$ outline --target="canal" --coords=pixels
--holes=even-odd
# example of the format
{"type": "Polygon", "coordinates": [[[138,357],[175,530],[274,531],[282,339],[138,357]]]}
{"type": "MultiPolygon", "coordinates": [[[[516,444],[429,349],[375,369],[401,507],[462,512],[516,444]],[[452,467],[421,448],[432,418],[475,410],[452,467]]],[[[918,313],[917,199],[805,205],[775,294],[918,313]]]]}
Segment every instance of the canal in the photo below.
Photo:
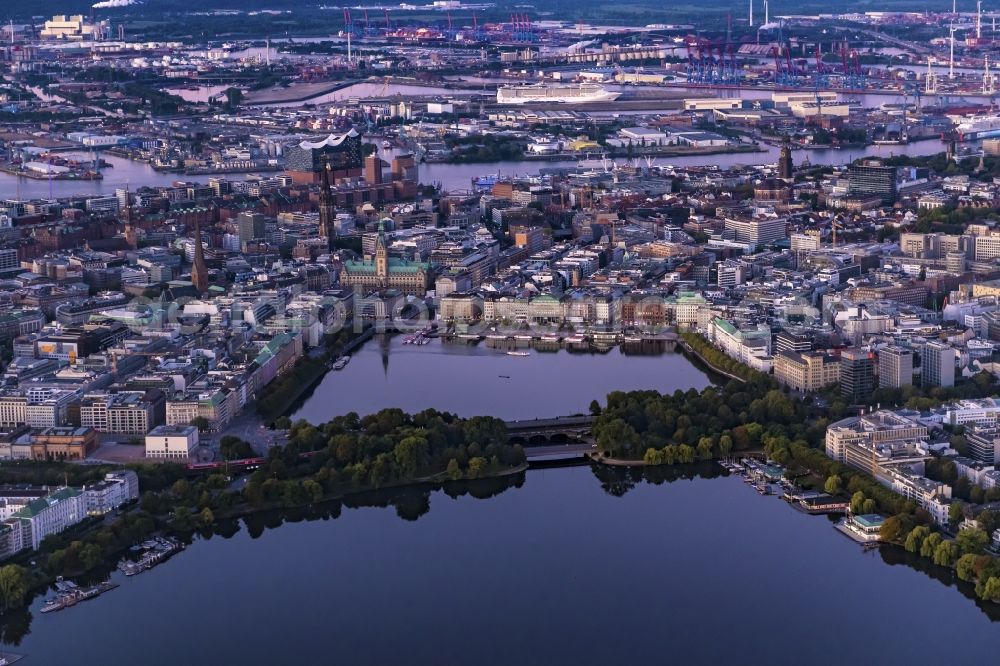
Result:
{"type": "Polygon", "coordinates": [[[261,514],[202,537],[165,564],[121,583],[121,588],[67,610],[40,616],[40,598],[19,622],[3,628],[11,651],[29,656],[25,663],[173,666],[177,664],[537,664],[767,664],[771,665],[995,663],[997,642],[991,617],[938,572],[912,569],[898,552],[867,551],[834,530],[827,518],[801,514],[776,497],[762,497],[736,477],[723,477],[712,466],[658,471],[650,481],[618,469],[579,467],[533,470],[517,478],[443,490],[413,490],[315,510],[315,514],[261,514]]]}
{"type": "Polygon", "coordinates": [[[422,346],[404,344],[401,336],[373,338],[354,354],[349,364],[342,371],[330,371],[290,417],[320,423],[352,411],[363,415],[394,406],[411,413],[433,408],[462,416],[491,415],[507,420],[543,418],[587,412],[590,402],[595,399],[603,404],[609,391],[655,389],[669,394],[676,390],[701,389],[712,383],[708,376],[678,351],[654,356],[626,355],[617,347],[605,353],[530,352],[528,357],[509,356],[482,343],[476,346],[435,341],[422,346]]]}

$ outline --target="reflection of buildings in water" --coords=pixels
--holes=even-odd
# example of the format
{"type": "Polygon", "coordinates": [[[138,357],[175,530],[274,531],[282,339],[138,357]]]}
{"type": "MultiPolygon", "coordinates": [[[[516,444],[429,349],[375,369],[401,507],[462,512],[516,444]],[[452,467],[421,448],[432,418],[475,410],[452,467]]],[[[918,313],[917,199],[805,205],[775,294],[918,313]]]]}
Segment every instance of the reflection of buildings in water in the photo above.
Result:
{"type": "Polygon", "coordinates": [[[388,372],[390,349],[390,334],[383,332],[376,335],[377,336],[384,374],[387,378],[388,372]]]}
{"type": "Polygon", "coordinates": [[[622,342],[620,347],[622,354],[629,356],[658,356],[668,352],[674,352],[676,349],[676,341],[659,338],[654,338],[642,337],[640,338],[627,338],[622,342]]]}

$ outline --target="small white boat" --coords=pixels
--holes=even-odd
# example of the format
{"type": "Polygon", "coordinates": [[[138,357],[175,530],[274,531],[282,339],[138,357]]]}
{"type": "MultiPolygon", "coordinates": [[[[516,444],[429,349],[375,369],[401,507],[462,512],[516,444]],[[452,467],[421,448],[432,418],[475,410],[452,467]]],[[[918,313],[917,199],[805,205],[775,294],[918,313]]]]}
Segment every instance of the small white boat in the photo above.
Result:
{"type": "Polygon", "coordinates": [[[526,357],[530,355],[528,352],[520,351],[508,351],[505,353],[509,356],[522,357],[526,357]]]}

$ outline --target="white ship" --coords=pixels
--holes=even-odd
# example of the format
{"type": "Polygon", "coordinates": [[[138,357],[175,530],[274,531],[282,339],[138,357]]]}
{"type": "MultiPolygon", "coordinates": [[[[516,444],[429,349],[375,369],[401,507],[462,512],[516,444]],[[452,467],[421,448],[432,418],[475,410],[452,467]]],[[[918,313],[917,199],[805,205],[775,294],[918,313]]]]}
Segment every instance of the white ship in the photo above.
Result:
{"type": "Polygon", "coordinates": [[[614,101],[622,94],[616,91],[610,91],[597,84],[582,83],[554,85],[545,84],[512,86],[500,86],[497,91],[497,102],[501,104],[553,103],[579,104],[584,103],[614,101]]]}
{"type": "Polygon", "coordinates": [[[1000,115],[985,115],[983,116],[974,116],[958,124],[956,130],[961,141],[976,141],[974,140],[1000,136],[1000,115]]]}

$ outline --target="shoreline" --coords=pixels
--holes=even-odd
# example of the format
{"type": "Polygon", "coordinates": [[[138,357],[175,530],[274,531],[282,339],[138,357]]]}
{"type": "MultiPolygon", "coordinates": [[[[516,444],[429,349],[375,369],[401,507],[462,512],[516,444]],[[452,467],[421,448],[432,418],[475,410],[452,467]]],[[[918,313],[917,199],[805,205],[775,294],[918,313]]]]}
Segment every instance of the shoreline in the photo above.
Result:
{"type": "MultiPolygon", "coordinates": [[[[211,528],[227,520],[237,521],[247,517],[267,512],[301,510],[320,505],[344,502],[353,498],[386,491],[412,491],[424,486],[440,491],[446,483],[465,483],[503,479],[527,472],[531,467],[527,461],[517,465],[488,473],[473,479],[467,478],[449,479],[446,469],[430,475],[388,483],[378,487],[360,487],[326,494],[319,500],[288,506],[279,501],[273,501],[257,506],[243,505],[216,516],[211,524],[184,530],[172,529],[166,525],[153,530],[146,536],[165,535],[176,537],[189,536],[201,528],[211,528]]],[[[33,579],[29,584],[26,596],[31,599],[20,608],[10,608],[6,612],[22,610],[28,612],[35,596],[43,595],[61,576],[47,574],[42,578],[33,579]]],[[[89,577],[107,567],[109,575],[115,571],[115,564],[128,550],[122,549],[109,554],[98,566],[91,569],[67,574],[67,578],[89,577]]],[[[8,560],[8,564],[31,560],[47,554],[42,550],[22,552],[17,559],[8,560]]],[[[161,516],[154,516],[157,521],[163,520],[161,516]]],[[[188,541],[181,539],[187,545],[188,541]]]]}
{"type": "Polygon", "coordinates": [[[747,380],[730,373],[719,368],[714,365],[687,343],[682,336],[678,340],[681,347],[684,352],[692,355],[712,372],[713,372],[728,378],[746,384],[747,380]]]}

